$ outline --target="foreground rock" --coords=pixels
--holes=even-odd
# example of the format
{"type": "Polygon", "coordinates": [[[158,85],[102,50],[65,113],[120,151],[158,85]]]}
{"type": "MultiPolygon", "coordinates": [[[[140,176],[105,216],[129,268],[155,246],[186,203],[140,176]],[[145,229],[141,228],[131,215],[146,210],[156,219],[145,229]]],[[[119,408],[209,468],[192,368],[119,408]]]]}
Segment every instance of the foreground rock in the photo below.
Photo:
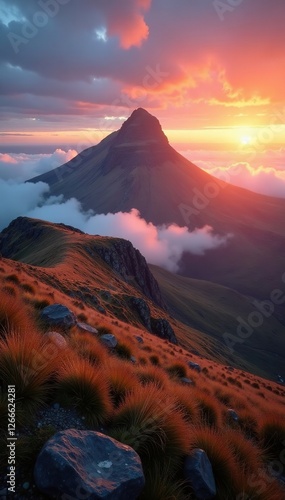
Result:
{"type": "Polygon", "coordinates": [[[132,448],[104,435],[94,431],[80,431],[72,429],[56,433],[45,445],[38,456],[35,466],[34,473],[36,485],[44,494],[62,498],[63,495],[70,495],[70,498],[87,498],[91,500],[136,500],[144,487],[145,481],[140,458],[132,448]]]}
{"type": "Polygon", "coordinates": [[[41,312],[40,316],[43,321],[51,326],[55,326],[65,328],[70,328],[76,324],[76,317],[74,313],[70,309],[63,305],[59,304],[52,304],[52,305],[45,307],[41,312]]]}
{"type": "Polygon", "coordinates": [[[216,497],[216,487],[212,467],[207,455],[204,450],[197,448],[192,451],[191,455],[186,458],[184,466],[184,475],[186,480],[191,486],[196,496],[197,500],[210,500],[216,497]]]}

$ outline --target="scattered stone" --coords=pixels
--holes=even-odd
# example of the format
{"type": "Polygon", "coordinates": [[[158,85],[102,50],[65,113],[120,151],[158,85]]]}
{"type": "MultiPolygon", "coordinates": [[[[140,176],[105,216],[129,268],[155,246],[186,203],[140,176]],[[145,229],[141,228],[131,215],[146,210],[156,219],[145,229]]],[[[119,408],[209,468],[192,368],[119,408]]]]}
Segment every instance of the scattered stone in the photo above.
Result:
{"type": "Polygon", "coordinates": [[[189,368],[190,368],[197,371],[197,372],[201,372],[201,367],[198,363],[190,361],[188,361],[188,364],[189,368]]]}
{"type": "Polygon", "coordinates": [[[178,343],[177,339],[173,330],[169,322],[164,318],[151,318],[151,326],[152,332],[162,339],[165,339],[172,343],[177,345],[178,343]]]}
{"type": "Polygon", "coordinates": [[[192,385],[194,384],[192,380],[186,377],[182,377],[180,380],[181,382],[187,385],[192,385]]]}
{"type": "Polygon", "coordinates": [[[93,334],[98,334],[98,330],[91,326],[86,323],[82,322],[78,322],[77,325],[77,327],[81,330],[86,331],[93,334]]]}
{"type": "Polygon", "coordinates": [[[49,324],[54,326],[58,326],[66,328],[70,328],[76,324],[76,317],[74,313],[69,309],[65,306],[60,304],[53,304],[44,308],[41,312],[40,316],[42,320],[49,324]]]}
{"type": "Polygon", "coordinates": [[[65,338],[59,333],[55,331],[50,331],[46,334],[49,339],[60,348],[66,348],[67,346],[67,342],[65,338]]]}
{"type": "Polygon", "coordinates": [[[238,422],[239,418],[238,415],[234,409],[227,409],[227,413],[230,418],[231,419],[236,422],[238,422]]]}
{"type": "Polygon", "coordinates": [[[35,481],[37,486],[44,494],[61,498],[65,495],[70,495],[70,498],[74,498],[76,492],[84,493],[84,498],[91,500],[133,500],[137,499],[144,486],[145,482],[141,461],[138,455],[132,448],[98,432],[92,431],[79,431],[75,429],[69,429],[54,435],[43,447],[36,461],[34,472],[35,481]]]}
{"type": "Polygon", "coordinates": [[[135,364],[137,360],[136,361],[136,357],[132,356],[131,355],[130,360],[133,364],[135,364]]]}
{"type": "Polygon", "coordinates": [[[192,453],[186,459],[184,465],[184,476],[186,480],[190,483],[193,490],[196,496],[197,500],[210,500],[216,497],[216,486],[212,468],[212,466],[207,455],[204,450],[197,448],[192,451],[192,453]]]}
{"type": "Polygon", "coordinates": [[[111,349],[115,348],[117,346],[118,342],[115,336],[111,334],[105,334],[100,337],[101,342],[106,346],[111,349]]]}
{"type": "Polygon", "coordinates": [[[144,341],[142,337],[140,336],[135,336],[136,339],[138,343],[144,343],[144,341]]]}

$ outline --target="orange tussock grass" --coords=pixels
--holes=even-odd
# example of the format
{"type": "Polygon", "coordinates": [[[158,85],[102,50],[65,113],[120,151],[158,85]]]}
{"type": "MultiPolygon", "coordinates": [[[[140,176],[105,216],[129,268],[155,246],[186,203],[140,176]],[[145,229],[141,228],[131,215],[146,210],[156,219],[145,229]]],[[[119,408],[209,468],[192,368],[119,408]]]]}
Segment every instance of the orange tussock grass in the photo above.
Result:
{"type": "Polygon", "coordinates": [[[101,423],[105,423],[108,419],[112,411],[112,405],[108,382],[102,374],[101,368],[92,366],[87,360],[78,358],[76,356],[64,362],[61,367],[59,373],[59,379],[57,389],[57,394],[60,401],[65,405],[70,406],[75,408],[86,417],[86,421],[88,425],[95,426],[101,423]]]}
{"type": "Polygon", "coordinates": [[[33,323],[29,315],[27,308],[23,302],[18,298],[12,297],[11,295],[7,294],[1,290],[0,293],[0,336],[5,332],[9,332],[9,330],[19,330],[17,331],[28,329],[34,327],[33,323]]]}
{"type": "Polygon", "coordinates": [[[104,375],[107,379],[109,383],[111,394],[112,400],[115,407],[119,406],[123,401],[128,392],[135,390],[138,384],[133,370],[129,363],[121,361],[115,359],[111,359],[104,367],[104,375]]]}
{"type": "Polygon", "coordinates": [[[235,460],[246,473],[253,473],[258,468],[263,466],[263,450],[254,445],[252,441],[245,438],[241,431],[231,429],[227,429],[223,434],[223,437],[229,445],[232,450],[235,460]]]}
{"type": "Polygon", "coordinates": [[[185,420],[192,423],[196,423],[199,418],[199,411],[198,404],[196,400],[192,394],[192,389],[186,386],[182,386],[175,383],[172,383],[169,390],[175,402],[175,407],[180,410],[185,420]]]}
{"type": "Polygon", "coordinates": [[[40,406],[45,403],[50,388],[48,382],[56,375],[59,363],[62,358],[63,352],[61,348],[42,336],[34,329],[28,329],[20,332],[16,330],[11,331],[0,340],[0,375],[6,384],[14,384],[16,388],[16,403],[19,409],[25,411],[27,418],[40,406]]]}
{"type": "Polygon", "coordinates": [[[285,498],[285,489],[279,484],[277,480],[272,477],[268,475],[264,469],[258,468],[255,472],[249,475],[240,478],[240,483],[239,492],[236,498],[239,500],[281,500],[285,498]]]}
{"type": "Polygon", "coordinates": [[[90,363],[98,366],[103,364],[106,360],[108,356],[106,348],[100,342],[94,335],[87,333],[83,333],[76,331],[72,331],[70,338],[70,344],[73,349],[83,358],[89,361],[90,363]]]}
{"type": "Polygon", "coordinates": [[[212,428],[200,426],[192,429],[191,438],[191,449],[200,448],[205,451],[211,463],[217,487],[218,494],[217,498],[222,499],[229,498],[234,498],[238,491],[239,485],[239,479],[241,474],[241,470],[236,462],[231,448],[224,438],[222,433],[212,428]]]}
{"type": "Polygon", "coordinates": [[[155,384],[151,384],[145,387],[138,387],[135,392],[129,393],[114,415],[112,422],[112,427],[120,431],[120,436],[126,444],[133,446],[142,458],[147,459],[156,460],[161,459],[162,455],[174,460],[179,457],[187,453],[189,445],[189,427],[183,418],[180,412],[176,410],[173,401],[167,396],[165,392],[159,388],[155,384]]]}
{"type": "Polygon", "coordinates": [[[144,386],[150,384],[155,383],[158,387],[163,388],[167,387],[169,381],[167,376],[163,369],[157,366],[155,366],[151,365],[151,366],[140,367],[140,368],[136,370],[136,375],[139,380],[140,384],[144,386]]]}
{"type": "Polygon", "coordinates": [[[284,415],[280,415],[276,414],[270,415],[264,415],[261,420],[259,424],[259,436],[262,443],[265,449],[266,454],[270,460],[280,460],[281,454],[284,454],[285,444],[285,424],[284,415]]]}
{"type": "Polygon", "coordinates": [[[201,421],[206,425],[217,427],[220,427],[222,424],[222,419],[221,408],[220,404],[216,398],[210,394],[205,393],[201,392],[200,388],[193,389],[193,395],[197,402],[199,408],[201,421]]]}

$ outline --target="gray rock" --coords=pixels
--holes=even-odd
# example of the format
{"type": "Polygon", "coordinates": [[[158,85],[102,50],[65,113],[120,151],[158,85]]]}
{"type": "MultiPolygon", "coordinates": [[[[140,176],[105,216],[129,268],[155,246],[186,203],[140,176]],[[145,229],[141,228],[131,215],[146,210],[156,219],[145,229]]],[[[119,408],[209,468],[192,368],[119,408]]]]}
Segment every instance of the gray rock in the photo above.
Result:
{"type": "Polygon", "coordinates": [[[192,453],[186,459],[184,465],[184,476],[187,482],[189,482],[196,496],[197,500],[210,500],[216,497],[216,486],[212,468],[211,464],[207,455],[204,450],[197,448],[192,451],[192,453]]]}
{"type": "Polygon", "coordinates": [[[131,356],[130,359],[130,360],[134,365],[137,361],[137,360],[135,356],[131,356]]]}
{"type": "Polygon", "coordinates": [[[63,349],[67,347],[67,342],[63,335],[55,331],[48,331],[46,335],[52,342],[58,346],[58,347],[63,349]]]}
{"type": "Polygon", "coordinates": [[[190,379],[186,377],[182,377],[180,380],[181,382],[187,385],[193,385],[193,381],[190,379]]]}
{"type": "Polygon", "coordinates": [[[151,316],[150,309],[148,303],[143,299],[138,297],[130,296],[132,297],[128,296],[126,298],[130,305],[132,309],[137,314],[141,321],[144,326],[150,331],[151,329],[151,316]]]}
{"type": "Polygon", "coordinates": [[[94,431],[80,431],[72,429],[56,433],[43,447],[36,461],[34,472],[35,482],[40,491],[45,494],[61,498],[65,495],[70,495],[70,498],[87,498],[91,500],[136,500],[143,489],[145,481],[141,463],[139,456],[131,447],[124,445],[109,437],[94,431]]]}
{"type": "Polygon", "coordinates": [[[178,343],[177,339],[173,330],[168,320],[160,318],[151,318],[151,326],[152,332],[162,339],[165,339],[172,343],[177,345],[178,343]]]}
{"type": "Polygon", "coordinates": [[[238,415],[234,409],[228,409],[227,412],[228,415],[230,419],[231,419],[236,422],[238,422],[239,418],[238,415]]]}
{"type": "Polygon", "coordinates": [[[76,324],[76,317],[74,313],[65,306],[60,304],[54,304],[44,308],[41,312],[40,316],[42,320],[50,325],[63,327],[66,328],[70,328],[76,324]]]}
{"type": "Polygon", "coordinates": [[[136,339],[138,343],[144,343],[144,341],[142,337],[140,336],[135,336],[135,340],[136,339]]]}
{"type": "Polygon", "coordinates": [[[117,346],[118,342],[115,336],[111,334],[105,334],[100,337],[100,341],[106,346],[111,349],[115,348],[117,346]]]}
{"type": "Polygon", "coordinates": [[[188,364],[189,368],[190,368],[197,371],[197,372],[201,372],[201,366],[197,363],[190,361],[188,361],[188,364]]]}
{"type": "Polygon", "coordinates": [[[77,325],[77,327],[81,330],[86,331],[93,334],[98,334],[98,330],[91,326],[86,323],[82,322],[78,322],[77,325]]]}

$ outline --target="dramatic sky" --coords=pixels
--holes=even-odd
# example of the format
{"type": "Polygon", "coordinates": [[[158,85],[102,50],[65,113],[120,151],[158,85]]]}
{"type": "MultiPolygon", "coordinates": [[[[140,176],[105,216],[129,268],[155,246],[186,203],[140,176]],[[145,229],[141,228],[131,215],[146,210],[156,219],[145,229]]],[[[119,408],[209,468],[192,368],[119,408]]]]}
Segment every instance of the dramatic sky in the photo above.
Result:
{"type": "Polygon", "coordinates": [[[219,176],[219,169],[231,169],[236,162],[243,167],[243,176],[235,182],[260,191],[285,196],[284,182],[285,95],[284,91],[285,71],[285,0],[46,0],[0,0],[0,177],[7,179],[7,167],[12,166],[25,177],[22,172],[32,164],[32,172],[43,171],[47,158],[29,157],[19,153],[53,153],[51,164],[56,167],[61,159],[69,158],[73,153],[96,143],[111,131],[118,128],[136,107],[143,107],[158,117],[172,144],[202,167],[219,176]]]}

